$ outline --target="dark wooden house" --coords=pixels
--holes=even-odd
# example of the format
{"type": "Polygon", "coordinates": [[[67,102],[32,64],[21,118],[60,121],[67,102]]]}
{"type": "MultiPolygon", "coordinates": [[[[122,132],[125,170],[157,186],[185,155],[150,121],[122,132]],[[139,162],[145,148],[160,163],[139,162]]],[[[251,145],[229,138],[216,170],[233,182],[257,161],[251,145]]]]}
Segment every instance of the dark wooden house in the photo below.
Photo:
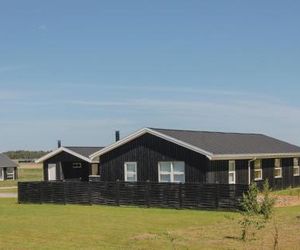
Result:
{"type": "Polygon", "coordinates": [[[10,159],[9,157],[4,154],[0,154],[0,181],[7,180],[12,180],[17,179],[18,175],[17,172],[18,164],[10,159]]]}
{"type": "Polygon", "coordinates": [[[97,158],[93,160],[89,158],[92,154],[104,148],[102,147],[74,147],[60,146],[60,147],[46,155],[42,157],[35,162],[39,163],[43,163],[44,180],[48,181],[67,180],[78,180],[87,181],[91,178],[95,177],[99,177],[99,161],[97,158]]]}
{"type": "Polygon", "coordinates": [[[195,182],[200,183],[243,184],[248,184],[254,181],[260,184],[267,178],[273,188],[281,188],[300,185],[300,172],[299,167],[300,147],[260,134],[210,132],[166,129],[144,128],[91,155],[90,159],[101,159],[100,179],[104,181],[114,181],[119,180],[131,182],[139,181],[189,183],[195,182]]]}

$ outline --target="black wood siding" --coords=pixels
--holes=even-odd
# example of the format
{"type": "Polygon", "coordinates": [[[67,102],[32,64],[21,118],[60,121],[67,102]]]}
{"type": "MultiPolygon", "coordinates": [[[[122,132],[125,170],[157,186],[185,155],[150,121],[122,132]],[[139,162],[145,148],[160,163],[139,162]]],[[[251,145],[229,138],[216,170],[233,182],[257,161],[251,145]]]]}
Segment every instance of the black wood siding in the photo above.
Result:
{"type": "MultiPolygon", "coordinates": [[[[228,184],[229,182],[229,176],[228,172],[229,168],[229,161],[227,160],[219,160],[217,161],[210,161],[207,170],[206,181],[207,183],[211,183],[228,184]]],[[[248,184],[248,160],[237,160],[235,161],[236,171],[236,184],[248,184]]]]}
{"type": "Polygon", "coordinates": [[[91,169],[91,164],[81,159],[70,154],[65,152],[61,152],[45,161],[43,165],[44,179],[44,180],[48,180],[48,164],[56,164],[56,176],[57,180],[60,180],[64,175],[64,179],[69,179],[80,178],[85,181],[88,181],[88,177],[90,173],[91,169]],[[82,167],[77,169],[72,167],[73,163],[81,163],[82,167]],[[63,173],[61,173],[60,165],[61,165],[63,173]]]}
{"type": "MultiPolygon", "coordinates": [[[[282,178],[275,178],[274,175],[274,165],[275,159],[263,159],[262,162],[263,176],[263,180],[261,181],[257,181],[258,185],[262,187],[264,180],[268,179],[269,181],[270,186],[275,189],[280,189],[289,187],[298,186],[300,185],[300,177],[298,176],[293,176],[293,158],[284,158],[281,160],[282,170],[282,178]]],[[[250,179],[254,180],[254,164],[252,164],[251,173],[252,178],[250,179]]]]}
{"type": "Polygon", "coordinates": [[[208,163],[208,159],[202,155],[155,136],[148,134],[146,134],[113,150],[101,156],[100,161],[101,166],[100,169],[101,181],[107,181],[124,180],[124,163],[132,161],[137,163],[137,181],[144,181],[149,180],[154,182],[158,182],[158,161],[185,161],[185,182],[205,182],[205,173],[208,163]]]}
{"type": "MultiPolygon", "coordinates": [[[[251,162],[251,181],[252,183],[254,180],[260,187],[267,178],[271,187],[275,189],[278,189],[296,186],[300,185],[300,176],[293,176],[293,158],[281,158],[282,166],[282,178],[274,178],[274,165],[275,159],[262,159],[263,181],[255,181],[254,178],[254,164],[255,163],[251,162]]],[[[228,184],[228,167],[229,161],[225,160],[219,161],[210,161],[207,170],[207,175],[206,179],[207,183],[213,183],[228,184]]],[[[248,164],[249,160],[235,160],[236,168],[236,184],[248,184],[248,164]]]]}

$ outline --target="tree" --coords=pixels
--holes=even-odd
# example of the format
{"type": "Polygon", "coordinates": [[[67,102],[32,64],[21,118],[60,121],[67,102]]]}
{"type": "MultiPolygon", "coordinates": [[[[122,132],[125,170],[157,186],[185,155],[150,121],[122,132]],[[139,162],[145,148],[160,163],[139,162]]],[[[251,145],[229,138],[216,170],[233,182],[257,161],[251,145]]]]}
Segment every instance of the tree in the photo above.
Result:
{"type": "Polygon", "coordinates": [[[241,209],[242,207],[241,213],[242,217],[239,223],[241,226],[241,239],[245,241],[248,239],[250,231],[252,231],[252,235],[255,235],[256,231],[260,230],[265,227],[266,223],[268,222],[272,215],[274,209],[275,199],[270,196],[271,188],[270,190],[268,179],[264,182],[262,194],[260,194],[256,183],[252,183],[249,188],[246,194],[244,194],[241,203],[241,209]]]}

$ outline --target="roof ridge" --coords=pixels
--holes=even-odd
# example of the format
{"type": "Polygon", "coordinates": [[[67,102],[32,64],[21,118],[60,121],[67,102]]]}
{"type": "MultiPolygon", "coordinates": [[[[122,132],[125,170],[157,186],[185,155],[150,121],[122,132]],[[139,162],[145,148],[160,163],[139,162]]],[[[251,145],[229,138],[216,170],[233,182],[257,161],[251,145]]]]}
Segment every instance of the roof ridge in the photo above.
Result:
{"type": "Polygon", "coordinates": [[[157,130],[175,131],[190,132],[195,132],[212,133],[229,134],[233,134],[250,135],[260,135],[267,136],[267,135],[260,133],[255,133],[239,132],[232,132],[216,131],[212,131],[198,130],[182,129],[174,129],[158,128],[148,127],[148,129],[157,130]]]}

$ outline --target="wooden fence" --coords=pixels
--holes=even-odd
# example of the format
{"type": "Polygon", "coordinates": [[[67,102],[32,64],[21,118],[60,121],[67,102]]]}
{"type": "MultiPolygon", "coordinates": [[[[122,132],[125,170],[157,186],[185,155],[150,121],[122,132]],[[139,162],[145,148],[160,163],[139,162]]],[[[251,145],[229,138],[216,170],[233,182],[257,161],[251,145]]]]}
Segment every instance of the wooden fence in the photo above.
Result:
{"type": "Polygon", "coordinates": [[[181,208],[206,209],[238,209],[240,201],[244,192],[248,190],[248,185],[207,184],[193,183],[177,184],[146,182],[137,182],[133,183],[125,182],[45,182],[18,182],[18,199],[19,203],[44,203],[67,204],[88,204],[121,205],[130,205],[148,207],[181,208]]]}

